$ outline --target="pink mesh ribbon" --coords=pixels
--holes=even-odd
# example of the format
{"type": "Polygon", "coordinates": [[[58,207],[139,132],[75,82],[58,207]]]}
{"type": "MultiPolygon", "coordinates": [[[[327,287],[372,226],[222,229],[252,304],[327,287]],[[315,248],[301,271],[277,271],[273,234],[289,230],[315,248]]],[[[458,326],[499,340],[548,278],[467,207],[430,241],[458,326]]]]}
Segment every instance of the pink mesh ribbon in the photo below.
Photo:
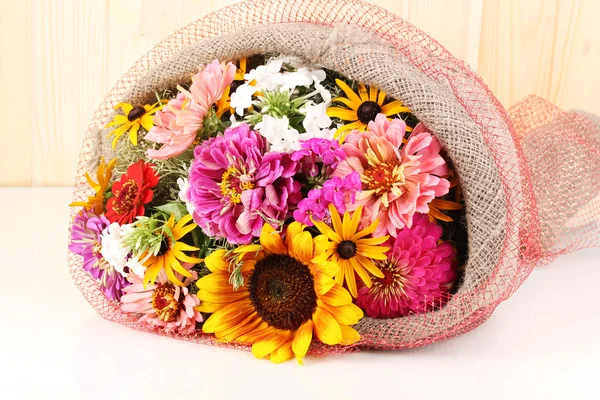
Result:
{"type": "MultiPolygon", "coordinates": [[[[470,237],[482,239],[469,256],[482,261],[468,266],[462,286],[442,310],[394,320],[363,320],[358,327],[363,339],[352,348],[314,345],[311,353],[317,355],[363,348],[401,349],[420,346],[469,331],[486,320],[500,302],[509,297],[522,283],[534,267],[548,262],[558,255],[588,247],[600,245],[600,119],[584,113],[564,112],[537,97],[530,97],[506,111],[476,74],[463,62],[455,59],[437,42],[402,19],[378,7],[355,0],[256,0],[233,5],[195,21],[162,41],[131,68],[111,91],[95,114],[83,143],[73,200],[83,200],[89,193],[84,174],[97,165],[100,154],[106,154],[104,125],[109,121],[114,105],[123,100],[145,75],[196,42],[254,26],[300,22],[324,26],[350,25],[386,40],[410,66],[427,80],[439,85],[459,109],[470,129],[485,146],[489,157],[483,166],[493,171],[499,184],[498,192],[505,211],[501,224],[469,223],[470,237]],[[501,240],[496,246],[485,242],[486,234],[493,232],[500,233],[501,240]],[[481,257],[481,252],[488,252],[489,258],[481,257]]],[[[107,300],[89,274],[82,269],[80,257],[69,252],[69,267],[76,284],[95,310],[105,318],[141,330],[167,334],[137,322],[138,317],[122,313],[118,303],[107,300]]],[[[408,105],[436,133],[443,130],[447,121],[427,112],[432,102],[445,101],[442,97],[420,98],[417,94],[408,105]]],[[[455,134],[441,138],[451,154],[457,154],[457,166],[476,164],[479,154],[466,152],[451,139],[461,136],[461,126],[447,128],[455,134]]],[[[484,220],[486,201],[474,195],[466,198],[469,220],[484,220]]],[[[466,187],[486,185],[479,180],[478,170],[464,167],[461,176],[466,187]]],[[[220,344],[211,337],[201,334],[181,336],[172,333],[167,335],[198,343],[220,344]]]]}

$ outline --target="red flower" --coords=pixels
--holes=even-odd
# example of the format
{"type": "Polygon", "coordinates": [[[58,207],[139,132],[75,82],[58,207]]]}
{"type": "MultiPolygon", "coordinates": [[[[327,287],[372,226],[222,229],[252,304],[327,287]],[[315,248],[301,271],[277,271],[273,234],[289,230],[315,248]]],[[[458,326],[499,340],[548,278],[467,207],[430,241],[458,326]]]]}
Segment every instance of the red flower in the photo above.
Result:
{"type": "Polygon", "coordinates": [[[116,222],[121,225],[133,222],[136,216],[144,215],[145,211],[144,205],[150,202],[153,197],[153,193],[152,189],[158,184],[159,177],[155,171],[152,164],[146,164],[142,159],[136,163],[129,166],[127,173],[121,176],[120,181],[114,183],[112,187],[113,196],[107,201],[107,211],[105,216],[111,223],[116,222]]]}

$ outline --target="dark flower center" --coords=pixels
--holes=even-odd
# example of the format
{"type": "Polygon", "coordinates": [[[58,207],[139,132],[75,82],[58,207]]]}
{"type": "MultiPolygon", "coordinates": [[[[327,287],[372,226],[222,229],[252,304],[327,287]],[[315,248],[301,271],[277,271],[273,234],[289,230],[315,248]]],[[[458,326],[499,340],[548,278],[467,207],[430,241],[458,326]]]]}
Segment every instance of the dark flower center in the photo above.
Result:
{"type": "Polygon", "coordinates": [[[356,255],[357,248],[356,245],[353,241],[345,240],[344,239],[337,247],[337,252],[342,259],[348,259],[356,255]]]}
{"type": "Polygon", "coordinates": [[[374,121],[377,115],[382,111],[381,107],[378,103],[371,101],[366,101],[359,106],[357,110],[357,114],[358,118],[362,123],[367,124],[372,121],[374,121]]]}
{"type": "Polygon", "coordinates": [[[170,245],[168,240],[166,239],[168,238],[163,238],[163,239],[161,242],[160,248],[158,252],[158,255],[163,255],[170,249],[170,245]]]}
{"type": "Polygon", "coordinates": [[[310,319],[317,305],[317,297],[314,287],[314,279],[308,267],[292,257],[284,255],[271,255],[256,264],[255,268],[248,281],[248,288],[251,300],[258,315],[272,327],[284,330],[297,330],[302,324],[310,319]]]}
{"type": "Polygon", "coordinates": [[[141,106],[136,106],[128,113],[127,117],[129,121],[133,121],[143,116],[146,112],[145,108],[141,106]]]}
{"type": "Polygon", "coordinates": [[[130,180],[123,184],[123,185],[117,196],[112,208],[115,213],[119,215],[122,215],[130,212],[134,205],[138,192],[138,186],[136,182],[132,180],[130,180]]]}

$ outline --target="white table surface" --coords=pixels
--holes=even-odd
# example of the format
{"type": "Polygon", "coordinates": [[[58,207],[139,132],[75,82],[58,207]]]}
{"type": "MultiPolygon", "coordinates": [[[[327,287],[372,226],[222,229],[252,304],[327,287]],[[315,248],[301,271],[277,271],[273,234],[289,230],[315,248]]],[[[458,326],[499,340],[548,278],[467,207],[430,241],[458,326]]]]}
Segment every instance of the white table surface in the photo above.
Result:
{"type": "Polygon", "coordinates": [[[102,319],[92,310],[73,284],[67,268],[67,227],[71,188],[17,189],[0,188],[0,312],[0,399],[195,399],[321,399],[418,399],[425,398],[448,399],[600,399],[600,304],[599,300],[600,249],[592,249],[565,256],[548,266],[536,270],[514,296],[499,306],[490,320],[468,334],[418,349],[398,352],[370,352],[306,359],[304,367],[291,362],[280,365],[254,359],[250,353],[193,344],[135,331],[102,319]]]}

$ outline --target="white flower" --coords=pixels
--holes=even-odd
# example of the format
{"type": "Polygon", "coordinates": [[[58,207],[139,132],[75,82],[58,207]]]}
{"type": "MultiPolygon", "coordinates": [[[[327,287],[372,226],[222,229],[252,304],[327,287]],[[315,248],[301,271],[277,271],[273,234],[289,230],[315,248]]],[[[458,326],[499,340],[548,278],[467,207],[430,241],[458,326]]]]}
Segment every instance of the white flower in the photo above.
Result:
{"type": "Polygon", "coordinates": [[[264,65],[259,66],[247,73],[244,77],[248,82],[255,81],[258,88],[271,91],[276,89],[279,85],[279,81],[281,80],[280,71],[284,61],[281,59],[272,59],[264,65]]]}
{"type": "Polygon", "coordinates": [[[303,121],[303,126],[307,133],[314,135],[320,133],[322,129],[329,128],[331,124],[331,119],[326,113],[327,105],[324,103],[313,105],[306,105],[304,109],[305,117],[303,121]]]}
{"type": "Polygon", "coordinates": [[[179,187],[180,191],[179,191],[178,195],[180,199],[185,205],[187,210],[190,215],[193,215],[195,209],[193,204],[189,201],[187,194],[189,187],[189,179],[187,178],[181,178],[181,177],[177,179],[177,183],[179,187]]]}
{"type": "Polygon", "coordinates": [[[337,128],[332,128],[334,129],[324,129],[318,132],[313,135],[314,138],[319,138],[323,139],[332,140],[334,139],[337,128]]]}
{"type": "Polygon", "coordinates": [[[123,228],[117,223],[113,223],[105,228],[102,234],[102,246],[101,253],[105,260],[110,264],[122,275],[126,275],[124,269],[127,264],[127,257],[129,252],[125,250],[122,244],[123,228]]]}
{"type": "Polygon", "coordinates": [[[248,108],[252,105],[252,97],[257,90],[258,89],[254,86],[249,85],[249,82],[239,86],[234,93],[231,94],[231,101],[230,106],[236,109],[236,113],[241,116],[243,116],[244,110],[248,108]]]}
{"type": "Polygon", "coordinates": [[[301,135],[297,130],[289,127],[289,121],[287,117],[277,118],[268,115],[264,115],[261,122],[256,125],[256,128],[259,132],[271,145],[270,150],[278,152],[289,152],[301,149],[300,141],[308,139],[306,134],[301,135]]]}
{"type": "Polygon", "coordinates": [[[122,275],[126,277],[125,267],[128,267],[132,272],[143,278],[146,268],[137,257],[129,257],[129,251],[123,247],[122,240],[125,234],[133,228],[132,224],[128,224],[122,226],[117,223],[113,223],[106,228],[105,228],[102,234],[102,246],[101,253],[105,260],[118,272],[122,275]]]}
{"type": "Polygon", "coordinates": [[[316,89],[319,93],[323,99],[324,103],[328,106],[331,101],[332,97],[331,98],[331,93],[323,86],[319,83],[315,81],[314,85],[316,89]]]}

